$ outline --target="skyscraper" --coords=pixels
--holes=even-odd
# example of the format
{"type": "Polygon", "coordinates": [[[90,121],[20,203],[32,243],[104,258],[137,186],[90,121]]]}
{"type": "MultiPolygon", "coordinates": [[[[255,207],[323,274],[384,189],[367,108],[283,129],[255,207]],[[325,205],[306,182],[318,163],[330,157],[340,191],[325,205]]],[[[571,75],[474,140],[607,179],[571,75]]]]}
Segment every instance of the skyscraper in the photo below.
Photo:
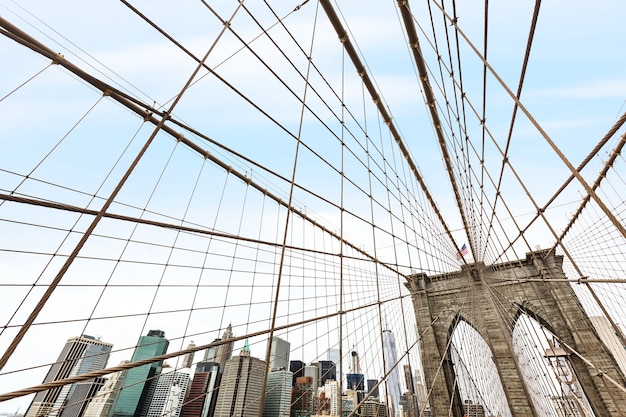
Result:
{"type": "Polygon", "coordinates": [[[292,386],[295,386],[297,378],[300,377],[304,376],[304,373],[305,363],[301,361],[297,360],[295,361],[290,361],[289,368],[293,375],[292,384],[292,386]]]}
{"type": "Polygon", "coordinates": [[[377,400],[373,399],[367,399],[363,404],[361,408],[361,413],[362,417],[387,417],[385,406],[377,400]]]}
{"type": "Polygon", "coordinates": [[[269,361],[269,369],[272,370],[279,370],[277,369],[289,370],[290,343],[289,342],[278,337],[273,337],[270,350],[269,361]]]}
{"type": "MultiPolygon", "coordinates": [[[[83,413],[82,417],[106,417],[109,413],[112,407],[115,402],[123,383],[127,370],[112,373],[97,394],[89,403],[83,413]]],[[[123,360],[120,365],[130,362],[128,360],[123,360]]]]}
{"type": "Polygon", "coordinates": [[[212,416],[214,412],[221,376],[219,365],[214,362],[199,362],[196,367],[192,383],[186,400],[186,404],[183,409],[183,417],[205,417],[212,416]]]}
{"type": "Polygon", "coordinates": [[[379,396],[379,389],[376,385],[379,381],[375,379],[368,379],[367,382],[367,390],[370,395],[371,398],[378,398],[379,396]]]}
{"type": "Polygon", "coordinates": [[[408,364],[403,366],[406,387],[408,392],[415,393],[415,386],[412,372],[410,364],[408,364]]]}
{"type": "Polygon", "coordinates": [[[321,371],[321,367],[318,362],[318,365],[312,364],[304,367],[304,376],[312,377],[313,385],[315,388],[315,394],[317,391],[317,387],[321,386],[320,385],[319,382],[321,371]]]}
{"type": "Polygon", "coordinates": [[[181,413],[190,380],[189,370],[185,368],[185,371],[174,371],[163,373],[157,378],[157,382],[149,406],[147,413],[147,417],[179,417],[181,413]]]}
{"type": "Polygon", "coordinates": [[[327,350],[326,355],[326,360],[331,361],[336,365],[339,366],[340,360],[340,350],[337,348],[332,348],[327,350]]]}
{"type": "Polygon", "coordinates": [[[351,362],[350,369],[351,373],[358,374],[362,373],[361,372],[360,362],[358,352],[357,353],[354,349],[351,353],[351,362]]]}
{"type": "Polygon", "coordinates": [[[350,373],[346,375],[347,389],[355,391],[365,391],[365,379],[363,374],[354,374],[350,373]]]}
{"type": "Polygon", "coordinates": [[[200,372],[196,371],[194,374],[192,382],[191,382],[182,412],[182,417],[201,417],[206,394],[206,388],[208,384],[210,374],[206,372],[200,372]]]}
{"type": "MultiPolygon", "coordinates": [[[[91,336],[84,335],[72,338],[67,341],[57,360],[51,367],[43,382],[46,383],[70,377],[105,368],[113,345],[99,340],[91,336]]],[[[37,393],[26,413],[27,417],[58,417],[64,412],[68,415],[81,413],[87,405],[87,399],[96,392],[105,381],[101,378],[85,381],[79,386],[75,384],[66,385],[37,393]]]]}
{"type": "Polygon", "coordinates": [[[339,416],[339,411],[341,398],[341,394],[339,391],[339,386],[337,381],[333,380],[327,380],[324,385],[324,389],[325,397],[329,399],[330,407],[330,414],[334,416],[339,416]]]}
{"type": "MultiPolygon", "coordinates": [[[[233,340],[229,342],[227,341],[233,338],[232,327],[230,323],[222,335],[221,342],[226,342],[216,347],[215,354],[215,361],[220,365],[220,369],[223,371],[225,367],[226,361],[230,359],[232,355],[234,344],[233,340]]],[[[210,358],[206,358],[206,360],[211,360],[210,358]]]]}
{"type": "Polygon", "coordinates": [[[262,389],[265,376],[265,362],[257,358],[251,357],[247,340],[239,355],[234,357],[227,361],[225,366],[215,409],[214,417],[257,417],[259,412],[260,399],[263,394],[262,389]]]}
{"type": "Polygon", "coordinates": [[[277,369],[272,371],[268,374],[265,395],[263,411],[263,417],[290,417],[291,401],[291,392],[292,372],[282,369],[277,369]]]}
{"type": "Polygon", "coordinates": [[[78,382],[72,385],[72,386],[59,417],[78,417],[82,415],[92,398],[96,395],[106,382],[106,378],[98,377],[84,381],[78,382]]]}
{"type": "Polygon", "coordinates": [[[346,389],[356,391],[365,391],[365,380],[364,376],[361,372],[359,357],[358,353],[354,349],[351,353],[350,373],[346,374],[346,379],[347,385],[346,389]]]}
{"type": "Polygon", "coordinates": [[[397,359],[397,353],[394,335],[391,330],[383,330],[383,348],[384,356],[385,374],[391,370],[388,376],[386,384],[387,394],[389,404],[393,406],[393,411],[398,410],[398,406],[400,401],[401,391],[400,385],[399,370],[396,365],[397,359]]]}
{"type": "Polygon", "coordinates": [[[209,372],[209,378],[206,390],[205,400],[202,413],[202,417],[212,417],[214,414],[215,408],[222,376],[222,371],[219,367],[219,364],[214,362],[210,363],[202,363],[197,367],[196,371],[209,372]]]}
{"type": "Polygon", "coordinates": [[[427,394],[426,389],[423,384],[421,374],[419,370],[415,370],[415,379],[416,387],[415,385],[417,399],[418,403],[418,411],[426,417],[430,417],[430,409],[427,400],[427,394]]]}
{"type": "MultiPolygon", "coordinates": [[[[217,359],[217,350],[219,346],[213,346],[206,349],[205,354],[203,360],[203,362],[214,362],[219,364],[218,360],[217,359]]],[[[213,343],[219,342],[222,340],[219,338],[215,339],[214,339],[213,343]]]]}
{"type": "Polygon", "coordinates": [[[291,400],[292,405],[291,408],[291,417],[308,417],[314,414],[314,398],[317,391],[317,386],[314,382],[312,377],[308,376],[304,376],[296,378],[296,382],[292,391],[291,400]]]}
{"type": "MultiPolygon", "coordinates": [[[[190,353],[186,354],[183,359],[182,368],[191,368],[194,362],[195,351],[190,353]]],[[[188,344],[187,349],[190,349],[196,347],[195,343],[192,340],[189,345],[188,344]]]]}
{"type": "Polygon", "coordinates": [[[407,391],[404,396],[406,403],[406,410],[409,417],[417,416],[418,408],[418,397],[416,393],[416,389],[412,369],[410,363],[403,366],[404,371],[405,383],[407,391]]]}
{"type": "Polygon", "coordinates": [[[334,362],[330,361],[320,361],[321,371],[320,386],[324,386],[325,382],[328,380],[337,380],[336,373],[336,366],[334,362]]]}
{"type": "MultiPolygon", "coordinates": [[[[156,378],[161,373],[162,365],[162,361],[158,361],[152,363],[129,369],[124,379],[123,388],[118,397],[115,405],[111,413],[111,417],[139,417],[146,414],[150,399],[151,393],[154,389],[156,384],[156,378]]],[[[136,347],[131,360],[133,362],[161,355],[166,353],[169,343],[165,337],[165,333],[160,330],[150,330],[146,336],[141,336],[136,347]]]]}
{"type": "MultiPolygon", "coordinates": [[[[345,395],[341,396],[342,412],[342,417],[347,417],[352,414],[355,409],[358,402],[356,391],[348,390],[345,395]]],[[[358,409],[354,414],[359,415],[358,409]]]]}

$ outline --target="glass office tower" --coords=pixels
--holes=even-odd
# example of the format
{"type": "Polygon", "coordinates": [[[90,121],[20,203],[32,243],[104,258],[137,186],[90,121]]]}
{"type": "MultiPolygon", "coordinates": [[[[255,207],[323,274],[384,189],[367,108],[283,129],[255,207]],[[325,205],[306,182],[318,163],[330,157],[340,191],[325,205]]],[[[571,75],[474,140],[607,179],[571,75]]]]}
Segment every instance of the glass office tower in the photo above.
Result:
{"type": "MultiPolygon", "coordinates": [[[[156,386],[157,380],[162,368],[162,361],[158,361],[135,368],[129,369],[124,380],[123,388],[118,397],[115,406],[110,415],[112,417],[139,417],[146,414],[149,406],[151,394],[156,386]]],[[[165,336],[164,332],[160,330],[150,330],[146,336],[141,336],[139,340],[131,361],[133,362],[164,354],[166,353],[169,343],[165,336]]]]}

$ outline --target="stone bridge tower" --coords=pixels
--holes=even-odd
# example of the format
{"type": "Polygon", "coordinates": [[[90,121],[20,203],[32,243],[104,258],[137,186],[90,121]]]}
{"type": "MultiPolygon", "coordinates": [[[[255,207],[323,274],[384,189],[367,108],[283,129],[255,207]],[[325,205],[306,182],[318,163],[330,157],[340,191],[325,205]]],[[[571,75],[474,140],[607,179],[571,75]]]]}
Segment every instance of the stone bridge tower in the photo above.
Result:
{"type": "Polygon", "coordinates": [[[626,394],[602,375],[607,375],[626,388],[626,381],[609,350],[604,346],[571,286],[561,280],[566,278],[562,269],[562,256],[555,256],[545,251],[527,253],[526,259],[489,266],[479,263],[463,266],[459,272],[434,276],[419,274],[411,276],[405,284],[411,293],[418,329],[422,336],[420,341],[426,386],[433,388],[429,401],[433,417],[448,416],[452,400],[453,417],[462,417],[463,413],[459,392],[454,386],[455,375],[451,358],[446,348],[458,319],[464,319],[460,306],[467,306],[469,302],[480,308],[481,322],[468,321],[484,339],[491,351],[513,417],[530,417],[536,415],[513,351],[511,330],[520,314],[527,313],[594,365],[595,369],[574,354],[569,356],[571,365],[597,417],[626,416],[626,394]],[[440,362],[444,367],[437,373],[440,362]],[[533,277],[534,281],[523,281],[533,277]]]}

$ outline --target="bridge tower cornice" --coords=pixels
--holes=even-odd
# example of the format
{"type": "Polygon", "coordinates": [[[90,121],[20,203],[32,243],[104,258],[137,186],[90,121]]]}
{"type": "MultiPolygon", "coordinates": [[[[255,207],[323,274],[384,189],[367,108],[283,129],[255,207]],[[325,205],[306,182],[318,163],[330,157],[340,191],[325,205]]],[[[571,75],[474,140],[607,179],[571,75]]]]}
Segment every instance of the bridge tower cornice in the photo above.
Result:
{"type": "Polygon", "coordinates": [[[432,416],[448,416],[450,409],[458,417],[463,416],[462,403],[455,381],[454,365],[450,359],[450,342],[455,327],[460,320],[465,321],[477,331],[487,344],[497,369],[512,417],[536,416],[536,412],[513,348],[512,332],[521,314],[527,314],[590,362],[588,363],[575,355],[569,355],[572,366],[596,416],[621,416],[626,408],[626,395],[616,387],[606,383],[591,364],[610,373],[610,377],[626,386],[626,381],[612,355],[600,340],[572,287],[564,281],[563,258],[543,249],[528,253],[523,259],[492,265],[480,263],[463,265],[458,271],[430,276],[422,272],[409,276],[405,284],[411,293],[420,339],[426,385],[432,387],[432,394],[429,400],[432,416]],[[468,314],[470,306],[474,314],[468,314]]]}

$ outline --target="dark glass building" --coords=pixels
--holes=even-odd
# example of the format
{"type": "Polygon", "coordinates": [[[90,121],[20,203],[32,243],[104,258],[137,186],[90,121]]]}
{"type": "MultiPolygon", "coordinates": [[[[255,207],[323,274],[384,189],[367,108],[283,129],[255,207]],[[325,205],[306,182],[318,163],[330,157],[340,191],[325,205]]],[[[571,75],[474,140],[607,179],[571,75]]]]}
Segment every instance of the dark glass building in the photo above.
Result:
{"type": "Polygon", "coordinates": [[[363,374],[357,373],[346,374],[347,384],[346,389],[357,391],[365,391],[365,379],[363,374]]]}
{"type": "Polygon", "coordinates": [[[367,388],[368,392],[370,395],[370,397],[379,398],[379,391],[378,386],[375,385],[379,382],[375,379],[368,379],[367,382],[367,388]]]}
{"type": "Polygon", "coordinates": [[[320,361],[321,369],[321,377],[319,382],[320,386],[324,386],[327,379],[328,380],[336,380],[336,367],[334,362],[330,361],[320,361]]]}
{"type": "MultiPolygon", "coordinates": [[[[112,417],[139,417],[146,414],[150,403],[151,392],[154,392],[159,375],[162,369],[162,361],[157,361],[152,363],[129,369],[124,380],[123,388],[119,395],[110,415],[112,417]]],[[[136,347],[131,361],[133,362],[161,355],[166,353],[169,343],[165,337],[165,333],[160,330],[150,330],[146,336],[141,336],[136,347]]]]}
{"type": "Polygon", "coordinates": [[[289,370],[293,373],[292,386],[295,386],[297,379],[297,378],[305,376],[304,373],[304,369],[306,365],[304,362],[297,360],[295,361],[290,361],[289,366],[289,370]]]}

